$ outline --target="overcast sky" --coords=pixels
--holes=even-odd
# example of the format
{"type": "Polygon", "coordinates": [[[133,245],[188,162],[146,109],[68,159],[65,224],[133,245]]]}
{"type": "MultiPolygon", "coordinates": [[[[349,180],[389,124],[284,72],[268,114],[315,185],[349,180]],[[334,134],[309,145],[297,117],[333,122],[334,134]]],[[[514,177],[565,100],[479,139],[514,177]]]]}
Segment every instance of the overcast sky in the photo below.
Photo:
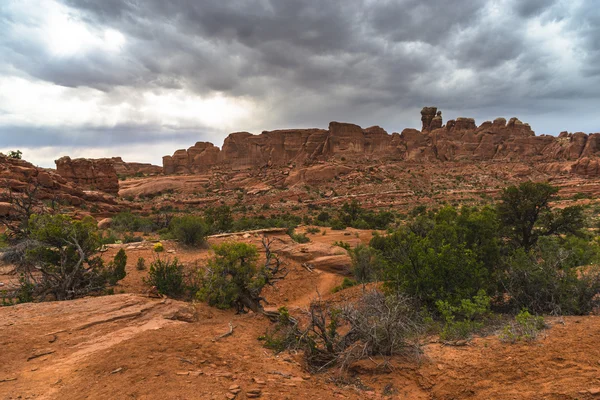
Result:
{"type": "Polygon", "coordinates": [[[331,120],[357,123],[362,126],[380,125],[390,133],[408,127],[420,128],[420,109],[424,106],[439,106],[446,120],[460,116],[475,117],[478,124],[491,118],[516,116],[531,124],[536,133],[557,134],[561,131],[600,132],[600,6],[597,0],[320,0],[0,0],[0,152],[20,148],[27,160],[49,168],[59,156],[86,157],[122,156],[125,160],[161,163],[161,157],[199,141],[210,141],[220,146],[228,133],[238,131],[260,132],[279,128],[326,127],[331,120]]]}

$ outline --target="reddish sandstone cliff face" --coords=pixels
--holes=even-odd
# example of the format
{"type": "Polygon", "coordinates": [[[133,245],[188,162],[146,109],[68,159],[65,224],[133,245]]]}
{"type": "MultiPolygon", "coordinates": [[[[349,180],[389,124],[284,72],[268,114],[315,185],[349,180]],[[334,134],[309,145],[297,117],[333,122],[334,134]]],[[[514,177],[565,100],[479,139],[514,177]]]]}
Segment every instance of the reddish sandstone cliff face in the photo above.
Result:
{"type": "Polygon", "coordinates": [[[151,175],[162,174],[163,168],[159,166],[146,163],[128,162],[124,162],[121,157],[113,157],[109,160],[111,160],[116,172],[118,176],[122,176],[126,177],[138,175],[140,174],[145,175],[151,175]]]}
{"type": "Polygon", "coordinates": [[[39,201],[52,200],[59,201],[62,205],[78,207],[85,205],[93,205],[101,212],[117,212],[120,208],[114,198],[105,194],[96,192],[85,192],[76,185],[60,175],[50,170],[39,168],[24,160],[13,159],[0,154],[0,203],[5,204],[9,199],[9,190],[18,193],[35,191],[35,196],[39,201]]]}
{"type": "Polygon", "coordinates": [[[119,189],[118,177],[112,159],[82,159],[84,158],[75,159],[65,156],[55,161],[57,169],[57,173],[69,181],[73,182],[86,189],[97,190],[112,194],[117,194],[119,189]]]}
{"type": "Polygon", "coordinates": [[[443,124],[441,112],[435,107],[426,107],[421,111],[422,130],[410,129],[390,135],[380,127],[363,128],[354,124],[331,122],[328,130],[314,129],[280,130],[254,135],[247,132],[232,133],[225,140],[222,150],[209,143],[199,143],[187,150],[179,150],[172,156],[165,156],[163,160],[165,174],[204,172],[216,166],[237,169],[312,163],[333,158],[359,161],[363,159],[376,159],[394,161],[487,161],[491,160],[506,161],[523,161],[541,163],[555,163],[555,166],[544,166],[545,170],[559,169],[564,173],[565,167],[558,167],[556,163],[573,161],[572,173],[591,176],[599,176],[596,158],[600,156],[600,133],[587,135],[580,132],[572,134],[564,132],[558,137],[544,135],[536,136],[529,126],[516,118],[511,118],[508,122],[503,118],[487,121],[477,126],[474,119],[461,117],[443,124]]]}

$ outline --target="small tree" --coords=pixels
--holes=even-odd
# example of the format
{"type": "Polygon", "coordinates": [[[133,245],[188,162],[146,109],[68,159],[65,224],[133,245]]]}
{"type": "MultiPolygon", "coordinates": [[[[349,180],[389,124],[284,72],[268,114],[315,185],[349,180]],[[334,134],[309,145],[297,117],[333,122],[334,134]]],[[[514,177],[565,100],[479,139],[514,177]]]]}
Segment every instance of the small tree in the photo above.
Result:
{"type": "Polygon", "coordinates": [[[226,205],[222,205],[215,208],[208,208],[205,212],[206,223],[210,226],[211,230],[216,233],[229,232],[233,227],[234,222],[230,207],[226,205]]]}
{"type": "Polygon", "coordinates": [[[577,233],[583,226],[584,221],[582,208],[578,206],[570,207],[555,211],[550,210],[549,203],[556,198],[559,189],[547,183],[524,182],[518,186],[511,186],[505,189],[502,195],[502,201],[497,207],[498,214],[504,226],[508,227],[508,234],[518,246],[528,249],[535,245],[539,237],[565,233],[577,233]]]}
{"type": "Polygon", "coordinates": [[[110,265],[111,273],[109,280],[112,285],[116,284],[119,281],[125,278],[126,274],[126,270],[127,256],[124,249],[121,248],[117,253],[114,258],[110,265]]]}
{"type": "Polygon", "coordinates": [[[198,246],[204,244],[206,236],[209,232],[209,228],[205,221],[201,217],[193,216],[186,216],[184,217],[174,218],[171,222],[170,227],[171,231],[177,240],[188,246],[198,246]]]}
{"type": "Polygon", "coordinates": [[[353,274],[358,281],[364,283],[374,280],[380,269],[380,262],[374,249],[368,246],[360,244],[353,249],[349,251],[352,261],[353,274]]]}
{"type": "Polygon", "coordinates": [[[285,277],[286,271],[277,255],[270,250],[271,241],[264,237],[262,241],[266,256],[265,264],[258,268],[258,251],[255,245],[237,242],[228,242],[212,247],[215,255],[209,262],[207,267],[201,277],[201,287],[197,296],[211,305],[223,309],[235,307],[239,313],[248,310],[258,313],[262,313],[272,317],[264,311],[262,304],[264,298],[260,295],[265,285],[272,285],[277,281],[285,277]]]}
{"type": "Polygon", "coordinates": [[[150,264],[148,278],[144,280],[146,284],[156,288],[158,293],[175,297],[182,295],[185,290],[183,267],[176,258],[171,261],[167,258],[165,260],[158,257],[150,264]]]}
{"type": "Polygon", "coordinates": [[[17,151],[9,151],[7,155],[9,158],[16,159],[22,159],[22,152],[19,150],[15,150],[17,151]]]}
{"type": "Polygon", "coordinates": [[[76,221],[65,215],[33,215],[30,221],[31,237],[35,242],[35,246],[27,252],[27,258],[31,265],[42,275],[30,274],[29,277],[36,287],[35,293],[43,299],[48,295],[53,295],[56,300],[64,300],[71,299],[104,289],[111,280],[112,270],[105,268],[101,258],[95,255],[101,245],[96,222],[93,218],[87,217],[80,221],[76,221]]]}

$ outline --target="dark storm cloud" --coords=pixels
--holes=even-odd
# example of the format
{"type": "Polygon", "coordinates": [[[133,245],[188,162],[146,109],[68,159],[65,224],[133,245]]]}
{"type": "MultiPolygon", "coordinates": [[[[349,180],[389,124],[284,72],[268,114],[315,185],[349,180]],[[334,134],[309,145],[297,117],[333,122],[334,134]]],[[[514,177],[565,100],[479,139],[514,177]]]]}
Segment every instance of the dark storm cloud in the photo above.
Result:
{"type": "MultiPolygon", "coordinates": [[[[390,131],[419,125],[418,109],[425,105],[436,105],[446,110],[476,117],[479,121],[514,111],[523,117],[546,113],[573,113],[582,98],[597,104],[600,98],[600,12],[595,0],[584,0],[576,5],[566,0],[429,0],[333,0],[329,1],[267,0],[170,0],[63,0],[77,18],[99,31],[111,28],[123,33],[127,40],[121,53],[87,53],[64,58],[52,57],[39,39],[10,35],[11,27],[19,21],[0,12],[0,50],[2,54],[0,72],[13,68],[38,79],[69,87],[89,87],[105,91],[115,102],[126,101],[134,104],[141,90],[176,89],[205,96],[218,92],[230,97],[252,99],[264,112],[256,123],[264,128],[299,126],[325,126],[330,119],[346,120],[366,125],[378,123],[390,131]]],[[[128,134],[114,135],[112,141],[127,143],[140,141],[133,119],[128,134]]],[[[62,141],[73,135],[85,146],[91,141],[68,130],[63,133],[52,133],[47,136],[62,141]]],[[[146,140],[158,141],[164,133],[163,126],[145,127],[141,131],[154,132],[146,140]]],[[[224,134],[216,129],[214,141],[218,143],[224,134]]],[[[585,126],[600,122],[589,116],[585,126]]],[[[556,132],[570,127],[570,121],[566,121],[556,132]]],[[[550,131],[554,127],[542,125],[541,131],[550,131]]]]}
{"type": "Polygon", "coordinates": [[[1,147],[85,147],[90,148],[115,147],[141,143],[174,142],[187,142],[191,145],[200,140],[206,140],[215,135],[215,131],[181,130],[167,132],[154,126],[148,125],[121,125],[112,127],[53,128],[45,127],[0,126],[1,147]]]}

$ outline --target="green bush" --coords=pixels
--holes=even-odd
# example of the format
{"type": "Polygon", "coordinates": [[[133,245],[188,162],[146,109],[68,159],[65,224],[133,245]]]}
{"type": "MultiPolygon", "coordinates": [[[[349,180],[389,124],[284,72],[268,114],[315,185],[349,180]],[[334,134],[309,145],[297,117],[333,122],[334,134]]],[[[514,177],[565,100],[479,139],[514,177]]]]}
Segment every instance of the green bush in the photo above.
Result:
{"type": "Polygon", "coordinates": [[[384,265],[382,274],[387,288],[397,293],[405,293],[421,301],[429,310],[433,310],[437,301],[446,301],[455,306],[460,305],[462,299],[472,298],[481,290],[493,293],[497,290],[498,284],[495,278],[500,265],[500,238],[498,234],[498,221],[493,210],[486,208],[479,211],[464,207],[460,212],[451,207],[445,207],[438,212],[429,216],[420,215],[404,227],[386,236],[374,235],[369,245],[380,252],[384,265]]]}
{"type": "Polygon", "coordinates": [[[22,159],[22,152],[19,150],[15,150],[17,151],[9,151],[7,155],[7,157],[14,159],[22,159]]]}
{"type": "Polygon", "coordinates": [[[138,232],[149,233],[153,231],[156,227],[153,221],[147,218],[144,218],[134,214],[129,211],[117,213],[114,217],[113,215],[111,228],[116,231],[121,233],[126,232],[138,232]]]}
{"type": "Polygon", "coordinates": [[[320,232],[321,231],[320,228],[314,227],[310,227],[305,231],[309,234],[316,234],[320,232]]]}
{"type": "Polygon", "coordinates": [[[117,253],[112,261],[109,265],[109,269],[110,273],[108,278],[111,285],[115,285],[119,281],[125,278],[126,274],[126,270],[127,256],[124,249],[121,248],[117,253]]]}
{"type": "Polygon", "coordinates": [[[338,219],[333,219],[335,220],[331,220],[331,229],[334,230],[345,230],[347,226],[340,220],[338,219]]]}
{"type": "Polygon", "coordinates": [[[333,246],[337,246],[342,248],[349,252],[351,251],[351,246],[348,242],[340,241],[335,241],[333,244],[333,246]]]}
{"type": "Polygon", "coordinates": [[[193,216],[186,216],[173,219],[170,225],[170,230],[174,237],[183,244],[189,246],[199,246],[204,244],[206,237],[209,232],[209,228],[205,221],[201,217],[193,216]]]}
{"type": "Polygon", "coordinates": [[[148,278],[144,280],[146,284],[155,287],[160,294],[175,297],[181,296],[185,291],[183,267],[176,258],[171,261],[168,259],[162,259],[158,256],[157,259],[150,264],[148,278]]]}
{"type": "Polygon", "coordinates": [[[380,273],[381,269],[381,264],[376,251],[370,247],[360,244],[349,252],[352,260],[352,269],[354,277],[360,282],[369,282],[375,280],[380,273]]]}
{"type": "Polygon", "coordinates": [[[537,314],[550,313],[568,315],[585,315],[598,305],[599,301],[597,296],[600,292],[600,270],[595,266],[582,269],[576,268],[569,265],[569,254],[560,244],[558,238],[545,237],[540,238],[536,246],[529,251],[519,249],[507,259],[506,272],[500,277],[508,295],[510,308],[515,311],[526,308],[537,314]]]}
{"type": "Polygon", "coordinates": [[[198,297],[212,306],[223,309],[227,309],[235,306],[239,309],[243,307],[242,301],[244,296],[261,290],[266,282],[257,272],[258,249],[253,245],[237,242],[227,242],[213,247],[215,255],[209,262],[206,270],[201,276],[201,286],[198,297]]]}
{"type": "Polygon", "coordinates": [[[294,241],[298,243],[306,243],[310,242],[310,238],[308,238],[305,234],[301,233],[299,234],[295,233],[292,231],[289,235],[292,239],[294,241]]]}
{"type": "Polygon", "coordinates": [[[31,236],[36,246],[27,250],[26,257],[29,263],[35,267],[40,274],[39,278],[35,277],[35,295],[43,299],[50,294],[57,300],[67,300],[104,290],[110,279],[111,272],[110,268],[106,268],[101,258],[96,255],[100,248],[101,244],[96,221],[91,217],[87,217],[79,221],[74,220],[67,215],[32,215],[29,224],[31,236]]]}
{"type": "Polygon", "coordinates": [[[345,277],[344,278],[341,285],[337,286],[332,289],[332,293],[336,293],[342,290],[358,285],[358,281],[345,277]]]}
{"type": "Polygon", "coordinates": [[[516,316],[514,321],[505,326],[502,333],[500,334],[499,339],[504,342],[515,343],[522,340],[525,341],[530,341],[535,340],[541,331],[547,327],[543,317],[531,315],[526,309],[522,309],[516,316]]]}
{"type": "Polygon", "coordinates": [[[438,301],[436,304],[438,311],[441,315],[443,324],[440,334],[441,340],[450,340],[467,339],[474,333],[483,328],[485,320],[491,313],[490,309],[491,301],[490,297],[486,295],[484,291],[481,291],[471,299],[462,299],[459,306],[454,306],[446,301],[438,301]]]}
{"type": "Polygon", "coordinates": [[[209,208],[205,210],[205,218],[206,222],[210,228],[212,233],[218,233],[229,232],[233,229],[234,221],[230,207],[226,205],[222,205],[215,208],[209,208]]]}

